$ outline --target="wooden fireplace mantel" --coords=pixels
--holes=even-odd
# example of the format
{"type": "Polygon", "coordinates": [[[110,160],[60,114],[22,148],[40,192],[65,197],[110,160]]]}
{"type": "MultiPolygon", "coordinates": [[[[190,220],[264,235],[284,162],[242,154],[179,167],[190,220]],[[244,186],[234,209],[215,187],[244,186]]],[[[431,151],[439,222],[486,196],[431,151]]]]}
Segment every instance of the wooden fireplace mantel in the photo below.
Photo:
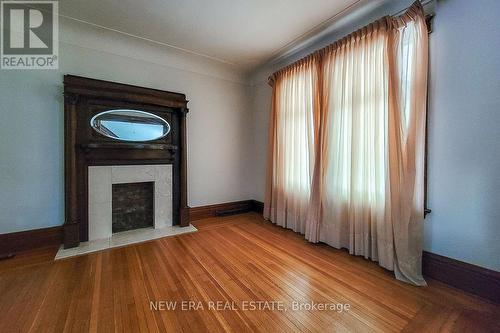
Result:
{"type": "Polygon", "coordinates": [[[186,98],[184,94],[170,92],[99,80],[70,75],[64,75],[65,153],[65,203],[64,248],[76,247],[82,241],[88,241],[88,166],[99,165],[173,164],[173,186],[172,191],[173,225],[189,226],[189,213],[187,203],[187,178],[186,116],[188,111],[186,98]],[[145,142],[127,142],[117,141],[99,134],[91,128],[90,121],[93,116],[105,110],[121,108],[147,111],[165,119],[172,126],[169,135],[157,140],[145,142]]]}

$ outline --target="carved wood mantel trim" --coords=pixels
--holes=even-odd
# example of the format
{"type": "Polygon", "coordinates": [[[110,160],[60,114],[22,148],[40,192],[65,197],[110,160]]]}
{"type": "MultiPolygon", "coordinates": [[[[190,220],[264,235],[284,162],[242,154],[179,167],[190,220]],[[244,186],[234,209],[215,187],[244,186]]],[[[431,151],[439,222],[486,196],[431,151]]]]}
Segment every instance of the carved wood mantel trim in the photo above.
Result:
{"type": "Polygon", "coordinates": [[[77,246],[80,240],[78,211],[77,194],[77,188],[76,145],[76,135],[77,131],[76,120],[76,106],[78,99],[78,95],[64,92],[65,114],[65,198],[65,214],[66,218],[64,226],[64,241],[65,247],[70,247],[77,246]]]}
{"type": "Polygon", "coordinates": [[[64,241],[65,248],[78,246],[79,242],[88,240],[88,165],[165,164],[173,164],[173,183],[172,187],[173,205],[173,225],[189,226],[189,213],[187,205],[187,179],[186,118],[188,110],[185,94],[176,93],[69,75],[64,75],[65,149],[65,206],[64,241]],[[166,136],[157,140],[137,143],[116,141],[92,131],[89,120],[96,114],[109,108],[122,108],[144,110],[163,118],[171,124],[171,132],[166,136]]]}
{"type": "MultiPolygon", "coordinates": [[[[187,145],[186,138],[187,134],[186,121],[186,117],[188,112],[188,108],[182,108],[180,112],[180,132],[181,143],[180,174],[181,172],[180,180],[181,182],[180,187],[186,189],[187,187],[187,145]]],[[[180,199],[180,226],[189,226],[189,208],[187,204],[187,195],[181,196],[180,199]]]]}

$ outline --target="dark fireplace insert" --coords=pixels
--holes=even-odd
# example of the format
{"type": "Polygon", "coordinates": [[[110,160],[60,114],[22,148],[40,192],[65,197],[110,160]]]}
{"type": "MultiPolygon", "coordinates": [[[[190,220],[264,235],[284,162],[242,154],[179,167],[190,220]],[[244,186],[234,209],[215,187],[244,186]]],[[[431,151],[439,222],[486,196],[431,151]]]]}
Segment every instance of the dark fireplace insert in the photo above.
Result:
{"type": "Polygon", "coordinates": [[[134,183],[112,184],[112,232],[114,233],[142,228],[154,227],[154,182],[136,182],[134,183]]]}

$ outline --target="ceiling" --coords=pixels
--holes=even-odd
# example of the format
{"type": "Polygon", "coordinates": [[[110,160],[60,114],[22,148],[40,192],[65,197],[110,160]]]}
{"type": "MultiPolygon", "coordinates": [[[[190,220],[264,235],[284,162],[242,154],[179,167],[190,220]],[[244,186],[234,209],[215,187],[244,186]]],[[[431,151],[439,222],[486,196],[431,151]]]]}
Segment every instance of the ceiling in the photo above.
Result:
{"type": "Polygon", "coordinates": [[[80,20],[185,50],[238,66],[245,70],[261,64],[298,39],[362,0],[201,0],[65,0],[60,2],[60,15],[80,20]]]}

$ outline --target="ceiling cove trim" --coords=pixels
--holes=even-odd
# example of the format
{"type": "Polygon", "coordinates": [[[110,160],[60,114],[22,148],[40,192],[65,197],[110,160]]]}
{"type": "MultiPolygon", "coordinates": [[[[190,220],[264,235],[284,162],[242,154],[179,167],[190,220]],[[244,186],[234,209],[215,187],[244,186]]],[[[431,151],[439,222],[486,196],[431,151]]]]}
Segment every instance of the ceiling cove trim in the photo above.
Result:
{"type": "MultiPolygon", "coordinates": [[[[243,69],[239,68],[239,65],[226,60],[204,54],[147,38],[124,32],[119,30],[96,24],[58,13],[59,21],[61,27],[63,21],[74,22],[97,29],[100,29],[126,37],[146,42],[177,52],[191,56],[193,60],[198,56],[198,60],[203,60],[212,62],[213,66],[220,66],[225,69],[216,74],[210,71],[205,71],[193,68],[189,65],[185,66],[179,66],[137,57],[117,53],[101,47],[91,47],[75,43],[69,40],[65,40],[59,36],[59,42],[69,45],[86,49],[120,56],[131,59],[138,60],[168,68],[174,69],[228,82],[240,84],[248,86],[249,82],[246,77],[246,73],[243,69]]],[[[29,8],[34,8],[29,5],[25,5],[29,8]]],[[[44,9],[37,8],[39,11],[44,9]]]]}
{"type": "MultiPolygon", "coordinates": [[[[234,66],[238,66],[238,64],[229,61],[221,58],[211,56],[206,54],[183,48],[173,45],[155,40],[140,36],[124,32],[120,30],[111,28],[83,20],[72,17],[73,16],[64,15],[58,12],[57,15],[58,17],[67,19],[99,28],[125,35],[129,37],[135,38],[159,45],[171,48],[194,55],[202,57],[218,62],[225,64],[234,66]]],[[[24,5],[29,8],[34,8],[38,10],[42,10],[44,9],[34,7],[29,4],[24,5]]]]}
{"type": "MultiPolygon", "coordinates": [[[[270,64],[279,62],[291,55],[296,53],[310,45],[323,36],[327,30],[329,31],[332,26],[341,18],[353,11],[368,4],[366,0],[358,0],[350,5],[349,5],[339,12],[335,14],[301,35],[274,51],[265,63],[270,64]]],[[[371,2],[376,4],[376,1],[371,2]]]]}
{"type": "Polygon", "coordinates": [[[60,43],[66,44],[75,47],[93,51],[105,53],[111,55],[148,63],[154,65],[189,73],[202,76],[213,79],[231,83],[234,83],[246,86],[250,86],[249,80],[244,78],[244,73],[242,73],[240,79],[236,74],[235,76],[222,74],[220,75],[215,75],[211,73],[208,73],[197,70],[190,69],[180,66],[176,66],[155,61],[143,59],[137,57],[129,56],[106,50],[99,48],[84,46],[74,43],[60,40],[60,43]]]}
{"type": "MultiPolygon", "coordinates": [[[[260,65],[263,66],[285,63],[289,59],[295,55],[313,46],[318,42],[337,31],[344,28],[348,25],[362,19],[371,13],[381,8],[392,4],[393,0],[359,0],[341,11],[284,46],[280,48],[270,57],[260,65]]],[[[434,10],[433,6],[436,0],[420,0],[426,12],[434,10]]],[[[408,6],[406,5],[402,9],[397,12],[389,15],[397,15],[405,11],[408,6]]],[[[409,5],[415,1],[413,0],[408,3],[409,5]]]]}
{"type": "Polygon", "coordinates": [[[59,14],[59,17],[72,20],[95,27],[103,29],[135,38],[159,45],[171,48],[194,55],[202,57],[228,65],[237,66],[237,64],[220,58],[215,57],[202,53],[180,47],[166,43],[144,37],[132,34],[115,29],[83,20],[79,19],[69,16],[59,14]]]}

